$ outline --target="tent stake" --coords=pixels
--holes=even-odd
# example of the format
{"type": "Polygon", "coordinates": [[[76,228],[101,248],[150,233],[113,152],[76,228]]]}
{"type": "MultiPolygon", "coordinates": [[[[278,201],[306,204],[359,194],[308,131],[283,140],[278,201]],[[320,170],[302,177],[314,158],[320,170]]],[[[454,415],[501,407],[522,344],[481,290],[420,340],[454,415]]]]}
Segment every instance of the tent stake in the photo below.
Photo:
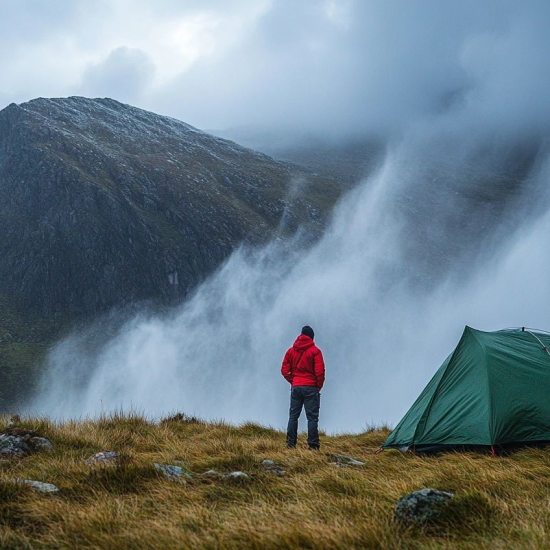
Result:
{"type": "Polygon", "coordinates": [[[493,458],[496,458],[496,453],[493,445],[491,445],[491,453],[493,458]]]}

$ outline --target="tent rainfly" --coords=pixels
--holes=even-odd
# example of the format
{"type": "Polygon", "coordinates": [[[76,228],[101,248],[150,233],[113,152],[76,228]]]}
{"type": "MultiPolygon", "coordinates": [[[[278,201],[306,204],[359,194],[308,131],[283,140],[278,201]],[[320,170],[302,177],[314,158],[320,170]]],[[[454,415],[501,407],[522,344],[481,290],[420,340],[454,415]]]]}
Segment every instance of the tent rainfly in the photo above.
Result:
{"type": "Polygon", "coordinates": [[[456,348],[444,362],[418,398],[384,443],[383,447],[425,451],[443,448],[470,447],[497,447],[550,442],[550,335],[529,329],[510,329],[491,332],[484,332],[466,327],[456,348]]]}

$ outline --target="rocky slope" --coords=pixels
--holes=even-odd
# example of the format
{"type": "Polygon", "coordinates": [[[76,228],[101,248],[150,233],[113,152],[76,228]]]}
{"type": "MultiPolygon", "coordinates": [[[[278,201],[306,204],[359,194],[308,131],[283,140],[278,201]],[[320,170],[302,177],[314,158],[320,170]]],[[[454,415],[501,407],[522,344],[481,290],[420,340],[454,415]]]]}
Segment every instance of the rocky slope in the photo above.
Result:
{"type": "Polygon", "coordinates": [[[77,322],[86,322],[115,306],[129,308],[144,301],[160,304],[180,300],[223,261],[239,244],[258,244],[277,236],[288,236],[300,229],[303,240],[315,239],[320,234],[333,205],[344,188],[334,179],[317,176],[307,169],[282,162],[198,130],[186,124],[107,99],[71,98],[63,99],[37,99],[21,105],[12,104],[0,112],[0,348],[0,411],[13,410],[32,392],[40,374],[40,364],[52,342],[77,322]]]}
{"type": "Polygon", "coordinates": [[[182,297],[224,260],[240,243],[261,243],[279,231],[289,233],[305,227],[305,239],[318,235],[341,189],[333,180],[316,176],[305,170],[207,134],[181,122],[110,100],[73,97],[65,99],[37,99],[21,105],[12,104],[0,112],[0,245],[0,293],[46,315],[58,312],[93,314],[117,304],[150,299],[182,297]]]}

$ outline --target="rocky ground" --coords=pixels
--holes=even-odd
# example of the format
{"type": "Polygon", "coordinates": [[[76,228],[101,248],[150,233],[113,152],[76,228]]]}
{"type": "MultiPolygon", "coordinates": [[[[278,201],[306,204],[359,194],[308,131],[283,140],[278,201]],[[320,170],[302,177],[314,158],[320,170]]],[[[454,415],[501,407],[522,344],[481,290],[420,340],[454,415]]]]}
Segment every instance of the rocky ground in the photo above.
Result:
{"type": "Polygon", "coordinates": [[[421,457],[396,451],[376,452],[389,433],[385,428],[355,435],[323,436],[321,452],[308,451],[302,436],[300,448],[286,451],[282,432],[250,423],[236,428],[222,423],[208,424],[180,414],[156,423],[131,415],[60,424],[38,419],[0,417],[0,548],[102,548],[125,549],[194,548],[547,548],[550,532],[548,509],[550,452],[538,449],[525,449],[509,456],[493,458],[490,454],[458,453],[421,457]]]}

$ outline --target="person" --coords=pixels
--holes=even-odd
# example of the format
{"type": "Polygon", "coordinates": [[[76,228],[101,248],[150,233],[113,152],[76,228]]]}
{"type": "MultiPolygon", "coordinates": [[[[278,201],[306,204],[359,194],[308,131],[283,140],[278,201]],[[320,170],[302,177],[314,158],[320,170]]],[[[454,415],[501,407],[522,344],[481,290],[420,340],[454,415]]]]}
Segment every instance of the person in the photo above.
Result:
{"type": "Polygon", "coordinates": [[[304,326],[300,334],[296,339],[292,347],[287,350],[282,363],[281,372],[283,376],[291,385],[291,392],[289,418],[287,433],[287,448],[295,448],[297,443],[298,419],[304,406],[308,424],[308,449],[319,450],[320,444],[318,429],[318,424],[320,404],[320,393],[325,381],[325,366],[321,350],[314,343],[314,330],[309,326],[304,326]]]}

